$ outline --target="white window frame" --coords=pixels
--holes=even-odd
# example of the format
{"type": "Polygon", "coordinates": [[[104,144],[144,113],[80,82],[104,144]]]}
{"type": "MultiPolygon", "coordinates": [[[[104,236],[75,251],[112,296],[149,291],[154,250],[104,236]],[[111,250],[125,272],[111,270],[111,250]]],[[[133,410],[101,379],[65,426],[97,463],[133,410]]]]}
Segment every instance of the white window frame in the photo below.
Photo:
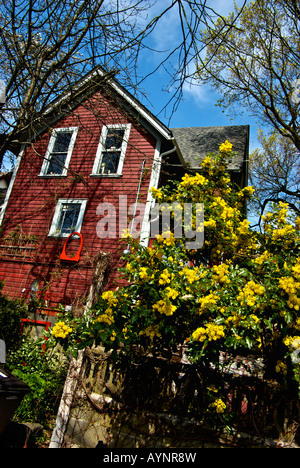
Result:
{"type": "Polygon", "coordinates": [[[75,143],[78,131],[78,127],[67,127],[63,128],[55,128],[52,132],[46,153],[41,170],[40,176],[47,177],[57,177],[66,176],[68,169],[71,157],[75,143]],[[69,146],[67,155],[62,172],[61,174],[47,174],[47,173],[51,159],[51,154],[53,150],[56,139],[58,134],[64,132],[72,132],[72,134],[69,146]]]}
{"type": "Polygon", "coordinates": [[[59,199],[56,206],[50,229],[48,236],[50,237],[54,237],[67,238],[71,233],[64,233],[58,232],[58,226],[61,214],[62,206],[65,204],[81,204],[80,210],[76,226],[73,231],[80,233],[83,221],[85,211],[87,202],[87,199],[59,199]]]}
{"type": "Polygon", "coordinates": [[[123,166],[125,158],[127,146],[129,140],[129,136],[131,127],[131,124],[114,124],[110,125],[105,125],[103,126],[97,151],[95,159],[91,176],[110,177],[120,177],[122,174],[123,166]],[[108,174],[101,174],[100,170],[102,161],[102,155],[105,150],[105,144],[108,132],[108,131],[112,129],[119,130],[125,130],[120,152],[120,157],[118,167],[116,173],[108,174]]]}

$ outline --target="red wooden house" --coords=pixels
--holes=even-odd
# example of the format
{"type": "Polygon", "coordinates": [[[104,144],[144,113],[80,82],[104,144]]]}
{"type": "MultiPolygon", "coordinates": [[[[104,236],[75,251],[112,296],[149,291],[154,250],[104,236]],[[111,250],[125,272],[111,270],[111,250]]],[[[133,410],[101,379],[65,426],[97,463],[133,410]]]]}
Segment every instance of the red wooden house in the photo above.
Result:
{"type": "Polygon", "coordinates": [[[177,178],[183,175],[186,160],[193,171],[200,164],[191,162],[190,149],[193,140],[195,158],[204,157],[207,150],[213,151],[226,139],[235,140],[239,154],[235,166],[231,168],[233,176],[243,185],[247,176],[248,127],[230,127],[179,129],[170,130],[128,92],[112,77],[107,78],[103,70],[98,68],[80,81],[74,90],[49,105],[40,127],[30,134],[24,135],[24,144],[19,150],[18,159],[1,212],[0,266],[0,279],[5,283],[4,292],[11,297],[29,299],[33,296],[43,299],[49,313],[59,305],[70,306],[86,296],[92,282],[100,252],[109,252],[111,256],[106,288],[114,287],[119,280],[117,270],[120,266],[120,256],[127,244],[119,239],[122,229],[126,228],[126,217],[139,216],[141,231],[140,241],[147,245],[149,234],[149,214],[152,201],[150,188],[159,186],[169,178],[177,178]],[[78,261],[64,261],[61,256],[67,239],[72,232],[78,232],[68,243],[65,252],[67,257],[72,257],[83,242],[78,261]],[[144,213],[135,211],[136,201],[145,205],[144,213]],[[115,217],[110,224],[106,207],[115,217]],[[102,229],[106,223],[107,233],[102,229]],[[195,144],[195,138],[199,140],[199,145],[195,144]]]}

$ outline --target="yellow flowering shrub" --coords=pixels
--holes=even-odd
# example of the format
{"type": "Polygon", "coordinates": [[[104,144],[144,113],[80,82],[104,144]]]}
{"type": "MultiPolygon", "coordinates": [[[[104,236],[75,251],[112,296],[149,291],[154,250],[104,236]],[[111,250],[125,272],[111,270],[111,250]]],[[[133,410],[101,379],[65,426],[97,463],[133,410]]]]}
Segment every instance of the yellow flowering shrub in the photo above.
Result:
{"type": "MultiPolygon", "coordinates": [[[[204,207],[204,244],[197,250],[187,249],[185,234],[178,240],[171,229],[158,235],[150,248],[141,246],[138,239],[128,239],[132,252],[124,257],[124,266],[121,270],[128,285],[114,291],[104,291],[88,316],[76,327],[71,325],[80,347],[101,344],[118,358],[120,352],[129,354],[130,362],[134,362],[136,353],[140,354],[170,358],[181,346],[185,346],[188,359],[200,368],[222,369],[221,354],[246,356],[250,353],[263,361],[268,376],[280,382],[298,381],[300,366],[290,358],[299,339],[300,321],[300,248],[299,221],[292,216],[287,204],[280,203],[264,216],[261,232],[253,231],[243,211],[246,200],[253,195],[253,187],[246,187],[240,190],[232,184],[226,169],[227,160],[232,150],[232,145],[225,141],[217,155],[208,155],[203,161],[199,169],[199,174],[186,174],[178,184],[163,190],[151,189],[152,194],[158,203],[201,203],[204,207]]],[[[219,416],[228,413],[228,408],[221,396],[207,390],[210,396],[207,408],[219,416]]]]}

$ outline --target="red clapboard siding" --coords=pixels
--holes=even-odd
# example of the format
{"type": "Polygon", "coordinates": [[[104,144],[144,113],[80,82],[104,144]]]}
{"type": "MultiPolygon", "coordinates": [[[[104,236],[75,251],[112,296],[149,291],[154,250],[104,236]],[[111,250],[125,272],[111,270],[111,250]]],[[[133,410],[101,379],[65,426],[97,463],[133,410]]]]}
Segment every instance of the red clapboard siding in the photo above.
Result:
{"type": "MultiPolygon", "coordinates": [[[[145,171],[139,199],[140,203],[146,201],[156,143],[155,138],[144,130],[140,125],[122,112],[114,102],[99,93],[90,101],[82,104],[73,112],[59,121],[54,128],[75,127],[79,128],[66,177],[43,177],[39,176],[51,133],[51,129],[42,135],[24,150],[22,158],[8,203],[3,223],[0,243],[10,244],[7,238],[18,228],[23,240],[26,236],[34,237],[33,250],[15,249],[16,255],[12,253],[5,255],[5,249],[0,250],[0,280],[5,282],[4,292],[12,297],[22,297],[29,298],[31,282],[39,277],[40,285],[49,290],[51,304],[71,304],[88,292],[93,276],[93,261],[99,251],[110,252],[112,256],[112,262],[108,279],[107,287],[111,288],[122,282],[117,270],[121,265],[120,255],[126,244],[118,239],[100,239],[96,233],[97,224],[101,218],[97,213],[97,208],[100,203],[112,203],[115,207],[118,216],[120,194],[127,197],[127,207],[135,203],[143,160],[145,160],[145,171]],[[48,235],[58,198],[79,198],[88,199],[81,231],[84,240],[80,261],[77,265],[64,265],[59,259],[65,240],[49,238],[48,235]],[[121,178],[91,177],[91,175],[103,125],[132,123],[121,178]]],[[[68,248],[75,248],[76,240],[68,248]]]]}

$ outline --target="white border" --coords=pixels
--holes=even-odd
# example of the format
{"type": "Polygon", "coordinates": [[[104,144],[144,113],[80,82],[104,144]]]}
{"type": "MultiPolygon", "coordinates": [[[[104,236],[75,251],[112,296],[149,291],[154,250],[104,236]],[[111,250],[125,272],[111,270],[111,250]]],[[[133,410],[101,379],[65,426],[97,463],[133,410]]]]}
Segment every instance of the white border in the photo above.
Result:
{"type": "Polygon", "coordinates": [[[105,125],[103,126],[97,151],[93,167],[91,176],[111,177],[120,176],[122,175],[122,171],[128,142],[131,128],[131,124],[112,124],[110,125],[105,125]],[[117,172],[112,174],[102,174],[98,171],[101,166],[102,157],[102,153],[105,148],[105,143],[107,135],[109,129],[116,129],[125,130],[124,135],[123,141],[121,147],[120,158],[117,170],[117,172]]]}
{"type": "Polygon", "coordinates": [[[17,174],[20,164],[25,148],[24,144],[20,152],[16,161],[16,164],[14,168],[13,172],[8,189],[7,190],[4,202],[1,208],[0,217],[0,225],[1,227],[5,213],[8,203],[13,187],[17,174]]]}
{"type": "Polygon", "coordinates": [[[87,199],[75,199],[59,199],[56,206],[49,233],[47,237],[55,237],[64,238],[68,237],[71,233],[60,234],[62,233],[57,233],[57,227],[61,213],[61,209],[63,204],[81,204],[81,206],[76,226],[74,229],[74,232],[80,232],[82,225],[87,202],[87,199]]]}
{"type": "Polygon", "coordinates": [[[78,127],[66,127],[64,128],[55,128],[52,133],[50,139],[44,160],[42,166],[39,176],[48,177],[59,177],[67,175],[68,168],[78,132],[78,127]],[[50,156],[51,154],[58,134],[64,132],[72,132],[72,136],[70,142],[66,159],[64,165],[63,170],[61,174],[46,174],[51,160],[50,156]]]}

